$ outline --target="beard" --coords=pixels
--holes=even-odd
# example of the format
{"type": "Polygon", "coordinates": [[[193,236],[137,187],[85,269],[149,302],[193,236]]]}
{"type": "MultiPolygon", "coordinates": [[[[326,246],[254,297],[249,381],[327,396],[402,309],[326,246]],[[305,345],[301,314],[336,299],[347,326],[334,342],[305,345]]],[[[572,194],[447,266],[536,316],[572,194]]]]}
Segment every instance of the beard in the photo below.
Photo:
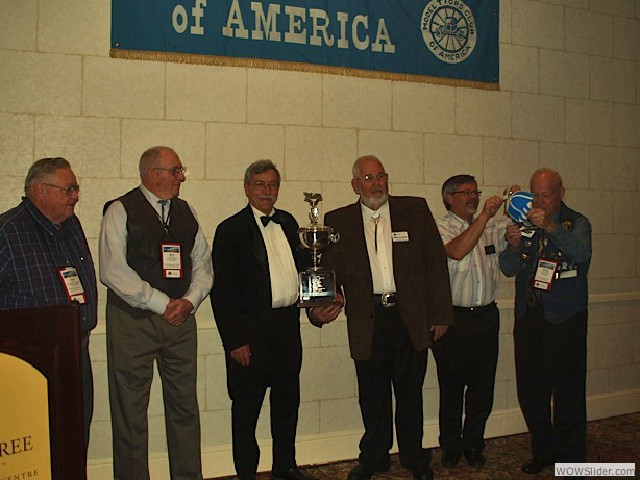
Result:
{"type": "Polygon", "coordinates": [[[468,202],[466,205],[465,210],[467,213],[472,215],[476,213],[478,208],[479,202],[468,202]]]}
{"type": "Polygon", "coordinates": [[[376,195],[367,196],[361,195],[361,201],[364,205],[373,210],[377,210],[387,202],[389,197],[389,193],[384,193],[383,195],[375,196],[376,195]]]}

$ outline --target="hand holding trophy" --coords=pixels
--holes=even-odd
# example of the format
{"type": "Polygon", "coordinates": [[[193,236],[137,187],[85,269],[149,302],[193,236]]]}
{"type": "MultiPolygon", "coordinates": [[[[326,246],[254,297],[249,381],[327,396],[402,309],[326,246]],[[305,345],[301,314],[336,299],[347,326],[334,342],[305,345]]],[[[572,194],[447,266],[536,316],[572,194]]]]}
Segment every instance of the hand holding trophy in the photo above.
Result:
{"type": "Polygon", "coordinates": [[[322,199],[322,195],[318,193],[304,193],[306,201],[311,205],[309,216],[311,223],[306,227],[302,227],[297,230],[300,242],[303,247],[312,250],[313,266],[304,271],[299,273],[299,298],[298,307],[305,307],[336,305],[340,303],[336,299],[336,287],[335,272],[325,269],[319,265],[321,253],[329,247],[331,243],[337,243],[339,239],[339,233],[335,233],[331,227],[322,226],[318,223],[319,211],[317,205],[322,199]]]}

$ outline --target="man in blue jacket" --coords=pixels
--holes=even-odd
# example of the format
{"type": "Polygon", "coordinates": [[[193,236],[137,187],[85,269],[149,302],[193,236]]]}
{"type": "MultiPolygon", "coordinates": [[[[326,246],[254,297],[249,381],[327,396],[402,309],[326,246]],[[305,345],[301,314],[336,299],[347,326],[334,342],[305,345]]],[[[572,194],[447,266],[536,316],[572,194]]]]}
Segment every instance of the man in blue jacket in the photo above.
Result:
{"type": "Polygon", "coordinates": [[[501,269],[506,276],[516,276],[515,324],[514,331],[516,377],[519,403],[531,435],[532,459],[521,467],[526,474],[536,474],[555,462],[584,462],[586,455],[586,351],[588,294],[587,275],[591,258],[591,227],[587,218],[580,213],[567,207],[563,201],[565,191],[559,173],[545,167],[536,171],[530,179],[530,188],[533,195],[533,207],[527,214],[527,218],[537,228],[533,238],[523,237],[516,226],[507,227],[507,240],[510,246],[499,257],[501,269]],[[555,412],[550,407],[553,396],[555,412]]]}

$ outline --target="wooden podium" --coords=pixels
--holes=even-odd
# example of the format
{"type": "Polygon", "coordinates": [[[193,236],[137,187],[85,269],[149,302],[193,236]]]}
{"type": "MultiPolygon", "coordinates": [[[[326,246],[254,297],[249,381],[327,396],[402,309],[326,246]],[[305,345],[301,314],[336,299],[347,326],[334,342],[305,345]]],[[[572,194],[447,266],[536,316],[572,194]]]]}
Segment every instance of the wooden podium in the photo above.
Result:
{"type": "Polygon", "coordinates": [[[0,310],[0,393],[0,455],[0,478],[24,478],[63,480],[86,480],[83,428],[83,407],[82,403],[79,308],[75,305],[56,306],[6,310],[0,310]]]}

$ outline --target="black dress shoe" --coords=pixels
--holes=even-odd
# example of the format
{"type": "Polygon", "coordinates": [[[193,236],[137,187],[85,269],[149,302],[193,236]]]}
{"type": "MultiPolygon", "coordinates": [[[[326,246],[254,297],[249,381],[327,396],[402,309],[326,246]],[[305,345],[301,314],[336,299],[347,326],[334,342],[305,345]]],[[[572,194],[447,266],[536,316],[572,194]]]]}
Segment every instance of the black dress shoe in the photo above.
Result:
{"type": "Polygon", "coordinates": [[[360,463],[350,470],[347,477],[347,480],[367,480],[371,478],[375,473],[382,473],[386,472],[390,470],[390,464],[388,461],[380,464],[374,467],[364,463],[360,463]]]}
{"type": "Polygon", "coordinates": [[[360,463],[350,470],[347,477],[347,480],[368,480],[372,477],[375,472],[375,470],[367,466],[362,463],[360,463]]]}
{"type": "Polygon", "coordinates": [[[480,467],[485,466],[486,460],[481,449],[477,448],[466,449],[463,453],[470,467],[480,467]]]}
{"type": "Polygon", "coordinates": [[[433,480],[434,476],[433,477],[433,472],[430,467],[427,467],[427,469],[423,471],[414,471],[413,474],[413,480],[433,480]]]}
{"type": "Polygon", "coordinates": [[[461,454],[456,452],[452,452],[442,451],[441,460],[441,464],[446,468],[452,468],[458,465],[459,459],[460,461],[461,454]]]}
{"type": "Polygon", "coordinates": [[[541,472],[545,467],[549,466],[554,465],[555,461],[552,459],[548,459],[536,457],[533,457],[530,461],[522,465],[522,472],[526,474],[537,474],[541,472]]]}
{"type": "Polygon", "coordinates": [[[272,480],[318,480],[316,477],[299,469],[300,468],[295,467],[290,469],[286,471],[276,472],[277,471],[272,472],[272,480]]]}

